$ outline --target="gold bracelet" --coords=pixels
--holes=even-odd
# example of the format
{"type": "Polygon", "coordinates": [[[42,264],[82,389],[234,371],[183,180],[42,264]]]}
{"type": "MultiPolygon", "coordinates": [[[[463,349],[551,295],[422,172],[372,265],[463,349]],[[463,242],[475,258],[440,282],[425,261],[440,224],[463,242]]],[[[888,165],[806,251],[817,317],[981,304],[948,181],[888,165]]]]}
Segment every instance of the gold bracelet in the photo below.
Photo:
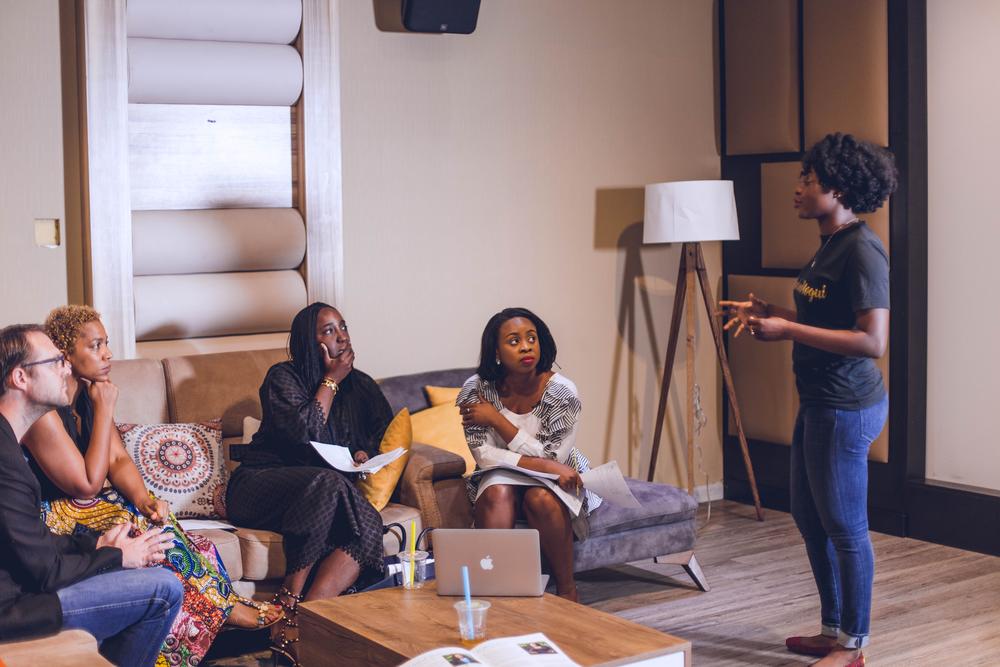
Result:
{"type": "Polygon", "coordinates": [[[321,386],[327,387],[332,391],[334,395],[339,391],[339,387],[337,383],[332,379],[328,377],[324,377],[321,382],[321,386]]]}

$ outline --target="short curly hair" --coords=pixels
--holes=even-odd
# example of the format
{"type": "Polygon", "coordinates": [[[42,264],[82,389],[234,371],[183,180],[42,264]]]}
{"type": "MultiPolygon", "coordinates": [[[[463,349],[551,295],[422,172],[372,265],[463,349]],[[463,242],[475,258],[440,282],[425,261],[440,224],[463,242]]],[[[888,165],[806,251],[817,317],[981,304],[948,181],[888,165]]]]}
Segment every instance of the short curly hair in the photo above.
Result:
{"type": "Polygon", "coordinates": [[[64,354],[70,354],[80,334],[81,327],[87,323],[100,320],[100,314],[90,306],[82,305],[68,305],[58,307],[52,310],[47,317],[44,324],[45,331],[49,337],[64,354]]]}
{"type": "Polygon", "coordinates": [[[834,133],[826,136],[810,148],[802,160],[802,175],[814,172],[824,190],[835,190],[841,194],[840,203],[855,213],[870,213],[878,209],[897,188],[898,178],[894,155],[886,149],[856,138],[850,134],[834,133]]]}

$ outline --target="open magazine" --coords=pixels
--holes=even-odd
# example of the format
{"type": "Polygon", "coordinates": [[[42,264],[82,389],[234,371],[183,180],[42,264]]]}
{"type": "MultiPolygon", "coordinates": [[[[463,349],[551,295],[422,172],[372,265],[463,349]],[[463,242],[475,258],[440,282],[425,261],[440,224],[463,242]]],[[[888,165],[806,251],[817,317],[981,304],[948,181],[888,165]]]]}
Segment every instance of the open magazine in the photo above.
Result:
{"type": "Polygon", "coordinates": [[[428,651],[404,663],[401,667],[446,667],[458,665],[481,665],[485,667],[518,667],[522,666],[539,667],[579,667],[553,642],[540,632],[533,634],[502,638],[486,641],[472,649],[448,647],[428,651]]]}

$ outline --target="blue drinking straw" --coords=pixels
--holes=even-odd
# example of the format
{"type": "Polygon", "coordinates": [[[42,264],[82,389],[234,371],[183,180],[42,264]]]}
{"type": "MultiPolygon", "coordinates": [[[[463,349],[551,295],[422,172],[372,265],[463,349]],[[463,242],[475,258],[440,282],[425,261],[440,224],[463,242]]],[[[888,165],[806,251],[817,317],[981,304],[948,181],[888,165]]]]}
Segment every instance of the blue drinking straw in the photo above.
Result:
{"type": "Polygon", "coordinates": [[[470,629],[470,634],[474,636],[473,621],[471,602],[471,595],[469,579],[469,571],[467,566],[463,565],[461,570],[464,594],[467,610],[467,618],[468,626],[470,629]]]}

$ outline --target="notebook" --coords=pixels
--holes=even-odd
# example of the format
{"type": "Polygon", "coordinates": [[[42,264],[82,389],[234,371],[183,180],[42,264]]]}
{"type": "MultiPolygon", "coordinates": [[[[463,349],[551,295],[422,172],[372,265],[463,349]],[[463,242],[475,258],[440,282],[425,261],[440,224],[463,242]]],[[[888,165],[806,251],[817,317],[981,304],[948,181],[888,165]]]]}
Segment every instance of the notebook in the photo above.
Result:
{"type": "Polygon", "coordinates": [[[538,531],[533,529],[435,529],[432,534],[438,595],[464,595],[461,566],[468,565],[471,594],[475,596],[542,596],[549,576],[542,575],[538,531]]]}

